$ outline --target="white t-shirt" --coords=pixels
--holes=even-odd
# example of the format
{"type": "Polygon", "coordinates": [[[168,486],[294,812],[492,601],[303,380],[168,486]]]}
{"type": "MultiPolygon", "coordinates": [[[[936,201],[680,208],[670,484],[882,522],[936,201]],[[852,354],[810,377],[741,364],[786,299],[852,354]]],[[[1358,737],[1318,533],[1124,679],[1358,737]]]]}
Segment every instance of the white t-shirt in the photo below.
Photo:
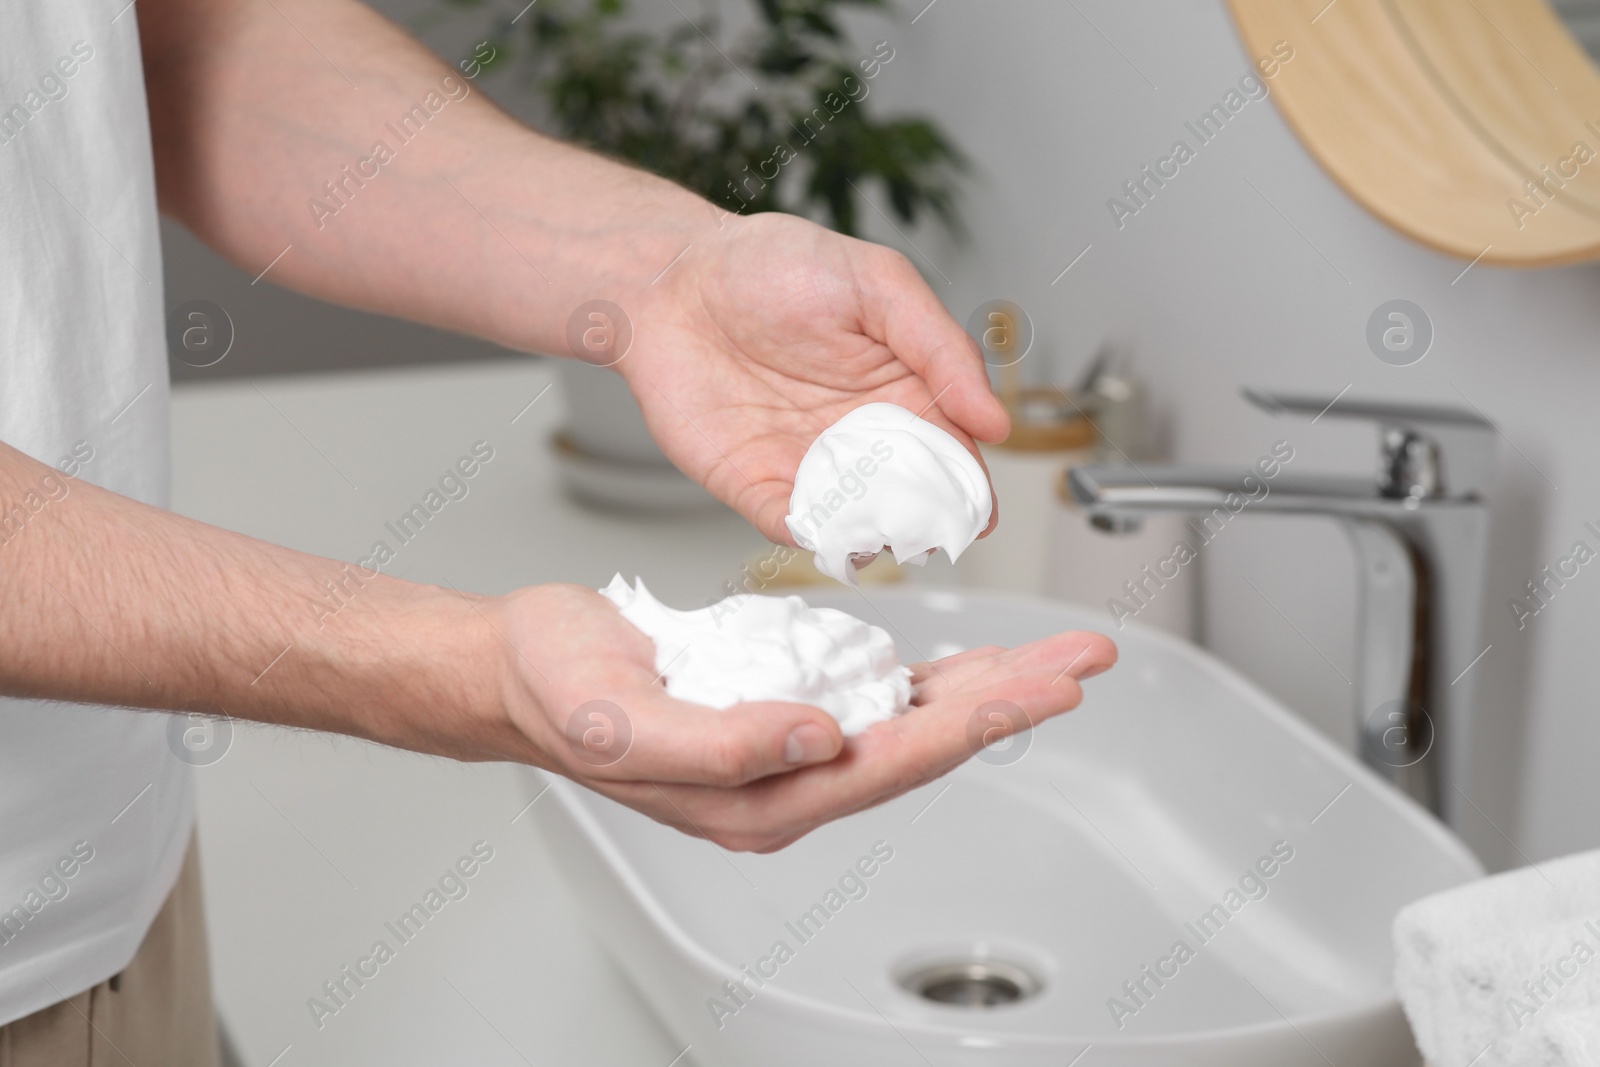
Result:
{"type": "MultiPolygon", "coordinates": [[[[0,39],[0,440],[77,478],[51,475],[0,518],[0,589],[20,542],[58,537],[51,512],[68,507],[77,482],[87,481],[161,507],[169,489],[168,373],[164,340],[162,275],[150,140],[135,12],[127,0],[6,0],[0,39]]],[[[168,715],[0,698],[0,1026],[104,981],[128,964],[176,878],[194,815],[190,767],[168,747],[168,715]]],[[[87,563],[110,578],[126,563],[113,554],[87,563]]]]}

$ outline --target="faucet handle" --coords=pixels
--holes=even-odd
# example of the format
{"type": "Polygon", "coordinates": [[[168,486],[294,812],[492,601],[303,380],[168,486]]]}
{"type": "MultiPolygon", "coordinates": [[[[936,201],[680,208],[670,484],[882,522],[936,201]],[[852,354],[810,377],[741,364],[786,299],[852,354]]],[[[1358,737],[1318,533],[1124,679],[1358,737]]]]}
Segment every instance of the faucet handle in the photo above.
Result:
{"type": "Polygon", "coordinates": [[[1332,398],[1285,394],[1245,388],[1243,397],[1263,410],[1276,415],[1308,415],[1313,421],[1325,415],[1370,420],[1379,426],[1381,455],[1380,490],[1385,497],[1418,499],[1444,497],[1466,498],[1483,496],[1492,477],[1495,427],[1480,411],[1448,406],[1343,398],[1342,393],[1332,398]]]}

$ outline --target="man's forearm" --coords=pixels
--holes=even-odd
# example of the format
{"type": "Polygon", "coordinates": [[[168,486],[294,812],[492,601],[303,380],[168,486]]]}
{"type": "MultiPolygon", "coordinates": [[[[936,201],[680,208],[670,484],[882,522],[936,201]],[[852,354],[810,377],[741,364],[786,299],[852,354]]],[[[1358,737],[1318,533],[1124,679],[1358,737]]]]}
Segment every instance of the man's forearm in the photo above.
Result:
{"type": "Polygon", "coordinates": [[[335,731],[464,759],[507,758],[526,747],[520,734],[497,714],[502,702],[492,629],[479,612],[480,599],[375,575],[351,575],[352,568],[191,521],[83,483],[0,443],[0,692],[11,695],[161,709],[221,712],[242,718],[335,731]],[[319,607],[327,581],[361,584],[348,606],[330,619],[319,607]]]}
{"type": "Polygon", "coordinates": [[[246,270],[260,271],[281,254],[267,279],[327,299],[482,336],[521,349],[563,352],[565,320],[580,303],[603,297],[627,306],[693,242],[708,243],[719,231],[720,211],[674,184],[538,135],[503,114],[459,72],[445,66],[407,35],[355,0],[144,0],[139,6],[161,205],[246,270]]]}

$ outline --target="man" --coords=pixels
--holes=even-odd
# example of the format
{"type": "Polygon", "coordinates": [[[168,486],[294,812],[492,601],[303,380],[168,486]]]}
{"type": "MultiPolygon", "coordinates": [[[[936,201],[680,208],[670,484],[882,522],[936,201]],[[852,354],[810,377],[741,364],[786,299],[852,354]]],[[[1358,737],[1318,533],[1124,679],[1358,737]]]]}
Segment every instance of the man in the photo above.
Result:
{"type": "Polygon", "coordinates": [[[966,442],[1002,439],[1009,429],[974,347],[902,256],[787,216],[732,217],[675,185],[540,136],[514,123],[411,39],[354,0],[89,0],[9,4],[1,41],[0,188],[0,693],[0,876],[0,1067],[121,1062],[174,1066],[215,1062],[185,764],[168,750],[166,716],[104,707],[203,711],[344,733],[462,760],[514,760],[556,770],[665,822],[735,849],[778,849],[820,824],[914,788],[967,758],[966,723],[986,700],[1014,701],[1036,722],[1078,703],[1078,679],[1108,667],[1116,654],[1104,637],[1067,634],[1015,650],[978,649],[918,670],[916,709],[847,743],[819,708],[767,703],[717,712],[672,700],[654,682],[652,646],[591,589],[553,584],[486,598],[379,577],[323,628],[313,606],[340,566],[167,513],[167,389],[156,204],[248,271],[319,297],[477,335],[523,351],[566,353],[565,322],[579,304],[606,298],[630,313],[633,348],[618,366],[667,455],[776,542],[792,543],[782,521],[797,462],[816,433],[855,406],[882,399],[921,411],[966,442]],[[576,759],[562,732],[571,710],[593,698],[614,701],[629,715],[635,740],[626,758],[604,768],[576,759]]]}

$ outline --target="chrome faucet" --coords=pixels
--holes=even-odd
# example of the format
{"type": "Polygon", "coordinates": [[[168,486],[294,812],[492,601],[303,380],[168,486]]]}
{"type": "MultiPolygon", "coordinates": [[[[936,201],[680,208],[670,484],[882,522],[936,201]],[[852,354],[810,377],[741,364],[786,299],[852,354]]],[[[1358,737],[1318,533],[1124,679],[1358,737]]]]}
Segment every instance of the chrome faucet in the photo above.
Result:
{"type": "Polygon", "coordinates": [[[1098,528],[1113,531],[1136,529],[1141,515],[1156,511],[1235,515],[1241,497],[1250,498],[1248,512],[1322,515],[1338,520],[1351,539],[1357,563],[1357,629],[1352,683],[1361,757],[1371,768],[1452,825],[1460,826],[1476,685],[1471,668],[1482,654],[1481,621],[1485,589],[1489,515],[1483,498],[1493,469],[1494,426],[1476,411],[1384,402],[1287,396],[1246,389],[1243,396],[1258,407],[1277,415],[1358,418],[1374,421],[1380,430],[1380,465],[1376,478],[1279,473],[1263,496],[1259,475],[1252,485],[1239,470],[1179,464],[1104,464],[1071,468],[1066,475],[1070,492],[1098,528]]]}

